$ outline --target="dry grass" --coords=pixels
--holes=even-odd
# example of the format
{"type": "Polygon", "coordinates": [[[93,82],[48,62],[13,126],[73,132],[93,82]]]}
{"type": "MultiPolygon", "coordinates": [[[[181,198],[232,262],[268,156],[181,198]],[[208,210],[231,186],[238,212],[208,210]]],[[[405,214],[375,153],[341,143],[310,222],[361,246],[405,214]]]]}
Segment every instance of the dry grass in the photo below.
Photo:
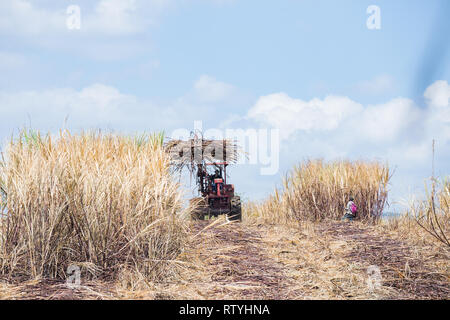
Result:
{"type": "Polygon", "coordinates": [[[0,184],[2,191],[0,235],[0,273],[9,280],[19,279],[23,280],[48,278],[65,279],[68,265],[75,264],[81,267],[83,280],[97,277],[120,278],[127,274],[143,278],[147,282],[168,277],[174,272],[178,256],[182,252],[187,236],[187,213],[182,210],[182,195],[178,184],[170,174],[170,160],[162,147],[162,135],[141,136],[137,138],[98,133],[87,133],[72,135],[66,131],[60,133],[58,137],[42,136],[38,133],[23,131],[17,139],[12,140],[3,156],[0,166],[0,184]]]}
{"type": "Polygon", "coordinates": [[[261,203],[254,204],[250,203],[244,210],[247,219],[256,222],[286,224],[295,221],[318,221],[326,219],[340,219],[343,215],[345,206],[350,195],[354,196],[355,202],[358,207],[358,214],[360,219],[374,221],[380,217],[387,199],[388,183],[390,178],[389,167],[378,162],[362,162],[338,161],[326,163],[320,159],[299,164],[283,180],[283,187],[261,203]]]}
{"type": "Polygon", "coordinates": [[[425,201],[413,201],[410,206],[409,214],[414,216],[416,222],[421,228],[438,241],[444,244],[450,249],[450,181],[448,178],[441,183],[437,183],[437,179],[432,179],[431,193],[427,191],[427,196],[425,201]]]}
{"type": "MultiPolygon", "coordinates": [[[[440,299],[449,297],[450,270],[448,262],[450,258],[446,245],[417,223],[417,212],[411,212],[405,217],[386,220],[379,219],[387,196],[387,186],[390,176],[388,168],[378,163],[362,163],[309,161],[294,168],[283,181],[283,187],[261,203],[247,203],[244,208],[244,223],[260,229],[267,247],[267,256],[285,265],[284,272],[290,278],[296,280],[290,290],[292,299],[440,299]],[[342,217],[345,200],[350,194],[354,196],[362,220],[349,223],[334,221],[342,217]],[[374,265],[380,268],[383,284],[374,291],[367,287],[368,268],[374,265]]],[[[428,211],[420,214],[435,220],[428,219],[428,223],[438,222],[443,232],[448,232],[449,185],[447,180],[436,195],[438,217],[430,215],[430,200],[413,208],[428,211]]]]}
{"type": "Polygon", "coordinates": [[[416,248],[416,249],[425,260],[434,262],[435,267],[450,278],[450,268],[448,261],[450,258],[450,253],[448,243],[445,239],[450,239],[450,180],[447,178],[437,185],[435,200],[431,197],[431,193],[427,193],[427,198],[423,201],[412,200],[407,210],[400,216],[383,220],[377,225],[377,229],[391,237],[406,241],[416,248]]]}
{"type": "Polygon", "coordinates": [[[444,275],[450,283],[450,251],[446,245],[431,235],[424,229],[418,225],[415,217],[407,213],[403,215],[395,218],[380,221],[382,222],[376,226],[377,231],[390,238],[405,242],[413,249],[414,255],[415,258],[424,261],[429,268],[435,270],[436,273],[444,275]]]}
{"type": "Polygon", "coordinates": [[[313,300],[333,299],[331,300],[385,299],[395,294],[394,290],[385,286],[375,287],[372,291],[367,284],[367,264],[349,261],[346,256],[353,251],[357,243],[343,239],[337,239],[327,234],[319,233],[317,229],[319,225],[314,222],[305,222],[301,226],[291,227],[287,225],[279,225],[270,227],[261,225],[260,229],[265,235],[264,239],[268,256],[284,265],[284,271],[287,277],[293,280],[289,290],[291,294],[291,299],[313,300]]]}
{"type": "MultiPolygon", "coordinates": [[[[219,240],[216,234],[221,233],[231,234],[240,226],[225,220],[225,217],[221,216],[211,222],[207,221],[195,221],[188,238],[188,244],[183,252],[179,257],[179,272],[178,276],[159,283],[152,283],[148,285],[142,279],[133,279],[133,288],[122,281],[126,280],[123,276],[117,284],[117,296],[121,299],[181,299],[196,300],[219,299],[237,299],[240,290],[232,290],[233,283],[229,282],[224,284],[218,283],[212,279],[215,273],[223,272],[221,267],[216,265],[212,268],[211,263],[219,257],[229,260],[229,253],[236,250],[234,242],[219,240]]],[[[132,275],[136,278],[136,273],[132,275]]]]}
{"type": "MultiPolygon", "coordinates": [[[[171,175],[170,160],[163,147],[162,136],[131,138],[96,133],[72,136],[65,131],[56,139],[24,133],[10,144],[1,165],[2,215],[0,230],[0,276],[9,280],[20,278],[21,283],[0,282],[0,299],[58,298],[95,299],[385,299],[445,298],[450,277],[448,248],[417,224],[411,215],[371,225],[364,223],[378,217],[386,198],[389,169],[378,163],[308,162],[295,168],[286,178],[282,189],[261,204],[250,203],[244,207],[244,224],[231,223],[222,217],[210,223],[205,221],[188,224],[189,209],[182,210],[180,188],[171,175]],[[350,223],[331,221],[341,218],[346,198],[350,194],[354,196],[364,220],[350,223]],[[74,291],[64,284],[67,266],[73,263],[83,267],[83,285],[74,291]],[[368,288],[368,266],[379,265],[384,279],[380,287],[368,288]]],[[[448,182],[438,193],[439,209],[448,207],[448,182]]]]}

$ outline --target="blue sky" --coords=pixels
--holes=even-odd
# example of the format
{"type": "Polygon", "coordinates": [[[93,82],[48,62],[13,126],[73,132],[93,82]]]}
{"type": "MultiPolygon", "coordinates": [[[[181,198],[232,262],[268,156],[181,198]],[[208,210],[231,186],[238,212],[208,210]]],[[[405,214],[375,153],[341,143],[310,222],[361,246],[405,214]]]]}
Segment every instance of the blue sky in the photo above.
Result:
{"type": "Polygon", "coordinates": [[[293,164],[308,157],[386,160],[394,169],[391,201],[396,202],[420,191],[431,170],[431,139],[437,139],[436,168],[441,176],[448,175],[450,151],[450,66],[449,62],[450,6],[447,0],[418,1],[308,0],[254,1],[250,0],[70,0],[65,1],[33,0],[2,0],[0,6],[0,136],[3,140],[25,124],[53,133],[63,126],[66,116],[68,127],[74,130],[100,128],[124,132],[164,130],[169,133],[178,128],[192,129],[195,120],[203,120],[203,128],[263,128],[280,130],[280,166],[276,175],[262,176],[258,165],[241,165],[233,169],[233,183],[247,198],[264,198],[293,164]],[[78,5],[81,11],[81,30],[69,30],[66,25],[68,5],[78,5]],[[369,30],[366,25],[369,5],[379,6],[381,15],[381,30],[369,30]]]}

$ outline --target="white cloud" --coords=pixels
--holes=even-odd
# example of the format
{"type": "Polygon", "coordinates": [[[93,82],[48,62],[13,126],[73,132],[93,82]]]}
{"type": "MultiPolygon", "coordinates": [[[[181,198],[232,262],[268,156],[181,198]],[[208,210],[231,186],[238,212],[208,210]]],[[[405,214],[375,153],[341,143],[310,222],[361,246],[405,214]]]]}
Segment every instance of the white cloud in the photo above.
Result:
{"type": "Polygon", "coordinates": [[[360,135],[360,138],[368,138],[369,141],[382,142],[394,141],[412,125],[418,121],[421,112],[419,108],[414,104],[412,100],[401,98],[396,98],[384,104],[372,105],[366,107],[359,113],[355,114],[351,122],[349,122],[349,127],[354,127],[360,135]]]}
{"type": "Polygon", "coordinates": [[[42,49],[65,52],[70,55],[85,56],[92,59],[103,61],[130,59],[137,56],[147,54],[153,50],[151,41],[143,44],[141,35],[152,32],[151,27],[158,24],[163,14],[171,7],[174,0],[80,0],[73,2],[42,0],[0,0],[0,35],[6,38],[2,41],[8,41],[8,37],[14,38],[14,42],[32,44],[34,49],[42,49]],[[80,7],[81,21],[81,29],[69,30],[66,22],[70,16],[66,9],[71,5],[76,5],[80,7]]]}
{"type": "Polygon", "coordinates": [[[74,119],[79,124],[83,122],[87,123],[91,125],[95,123],[106,123],[120,119],[121,114],[125,113],[123,109],[128,105],[136,102],[135,97],[122,94],[115,88],[99,84],[95,84],[79,91],[69,88],[64,88],[52,89],[41,91],[27,91],[10,93],[4,92],[0,92],[0,111],[4,119],[6,118],[10,124],[15,123],[19,126],[20,121],[29,117],[33,122],[44,125],[49,124],[56,125],[55,121],[60,123],[67,116],[74,119]]]}
{"type": "Polygon", "coordinates": [[[217,110],[211,107],[225,102],[233,87],[208,76],[202,76],[188,93],[178,98],[166,102],[162,101],[156,102],[139,98],[133,95],[125,94],[114,87],[98,83],[77,90],[72,88],[56,88],[37,91],[0,91],[0,114],[3,125],[0,129],[0,136],[10,135],[12,131],[30,123],[34,128],[44,130],[56,130],[62,127],[67,116],[69,128],[111,128],[128,131],[133,130],[169,130],[180,127],[189,129],[200,116],[203,121],[213,118],[217,118],[217,110]]]}
{"type": "Polygon", "coordinates": [[[194,86],[195,92],[198,99],[203,102],[218,102],[228,97],[233,93],[234,89],[232,85],[222,82],[218,81],[213,77],[207,75],[203,75],[195,82],[194,86]]]}
{"type": "Polygon", "coordinates": [[[358,83],[353,87],[359,92],[365,94],[375,95],[379,95],[390,91],[394,88],[395,84],[394,80],[390,75],[383,74],[375,77],[375,78],[358,83]]]}
{"type": "Polygon", "coordinates": [[[443,108],[448,108],[449,104],[450,94],[450,85],[445,81],[441,80],[437,81],[427,88],[424,95],[427,100],[428,100],[430,105],[434,107],[443,108]]]}
{"type": "Polygon", "coordinates": [[[429,106],[430,106],[429,111],[430,114],[427,120],[427,125],[430,129],[430,133],[434,139],[448,141],[450,136],[450,85],[445,81],[437,81],[427,88],[424,95],[429,106]]]}
{"type": "Polygon", "coordinates": [[[92,59],[103,61],[126,59],[149,53],[153,49],[151,43],[143,43],[139,36],[150,31],[151,26],[157,24],[162,15],[171,4],[173,0],[79,0],[73,3],[61,1],[56,2],[31,0],[0,0],[0,35],[5,37],[4,42],[9,37],[14,38],[14,42],[32,44],[35,49],[43,49],[66,52],[70,55],[85,56],[92,59]],[[67,21],[70,15],[66,10],[71,5],[79,5],[81,13],[81,28],[77,30],[68,30],[67,21]]]}
{"type": "Polygon", "coordinates": [[[38,35],[47,37],[56,35],[67,34],[66,22],[68,15],[66,10],[69,5],[76,5],[80,6],[81,12],[81,30],[77,31],[88,36],[103,35],[128,35],[146,31],[148,26],[155,23],[161,14],[170,4],[172,0],[100,0],[92,1],[82,0],[75,3],[69,3],[58,2],[58,7],[54,4],[45,6],[40,1],[26,0],[2,0],[0,4],[0,33],[7,34],[38,35]]]}
{"type": "Polygon", "coordinates": [[[107,34],[119,35],[126,34],[131,34],[139,32],[143,28],[143,24],[137,16],[137,5],[135,0],[101,0],[96,5],[92,14],[87,15],[83,22],[82,27],[85,32],[97,32],[107,34]]]}
{"type": "Polygon", "coordinates": [[[322,100],[316,98],[309,101],[305,101],[298,99],[294,99],[283,93],[277,93],[259,98],[256,104],[248,111],[248,117],[263,123],[280,129],[282,138],[287,138],[293,133],[297,131],[328,131],[336,129],[344,120],[349,118],[353,114],[360,112],[362,106],[346,97],[329,96],[322,100]]]}
{"type": "Polygon", "coordinates": [[[83,27],[86,32],[93,32],[112,35],[123,35],[134,34],[145,31],[147,27],[155,22],[166,1],[150,1],[128,0],[101,0],[96,5],[93,13],[87,15],[83,24],[83,27]]]}
{"type": "Polygon", "coordinates": [[[0,33],[15,34],[21,33],[33,35],[54,30],[60,29],[65,26],[65,19],[64,10],[58,10],[52,11],[34,6],[32,2],[27,0],[2,0],[0,4],[0,33]]]}
{"type": "Polygon", "coordinates": [[[317,98],[307,101],[292,98],[284,93],[278,93],[259,98],[255,105],[248,111],[248,117],[261,123],[280,129],[282,139],[287,139],[296,132],[301,131],[308,133],[321,132],[331,132],[338,131],[338,134],[346,134],[351,131],[361,139],[374,142],[381,142],[394,141],[406,130],[420,119],[421,111],[411,100],[402,98],[394,99],[384,104],[364,106],[346,97],[338,96],[329,96],[322,100],[317,98]]]}
{"type": "Polygon", "coordinates": [[[113,87],[102,84],[94,84],[78,90],[71,88],[57,88],[38,91],[0,92],[0,112],[2,124],[0,128],[0,144],[13,133],[25,126],[45,132],[56,132],[64,127],[75,131],[93,129],[116,130],[123,132],[135,132],[165,130],[169,130],[175,126],[181,126],[186,119],[178,116],[181,112],[171,105],[166,106],[157,104],[151,101],[140,99],[133,95],[125,94],[113,87]]]}
{"type": "Polygon", "coordinates": [[[247,118],[262,126],[268,126],[278,128],[281,134],[281,165],[285,170],[304,158],[324,158],[328,160],[339,158],[379,160],[388,163],[394,174],[391,184],[391,203],[406,198],[411,190],[422,193],[423,183],[431,172],[431,141],[436,138],[436,169],[442,175],[448,174],[450,154],[450,87],[447,81],[437,81],[429,86],[425,92],[426,105],[421,107],[408,98],[396,98],[380,104],[372,105],[364,105],[345,97],[328,96],[324,99],[315,98],[308,101],[293,98],[284,93],[279,93],[260,97],[247,114],[247,118]]]}
{"type": "MultiPolygon", "coordinates": [[[[407,166],[413,166],[429,158],[428,150],[432,139],[437,139],[441,146],[450,145],[450,107],[449,103],[450,87],[446,81],[437,81],[428,88],[424,94],[428,102],[427,106],[421,108],[411,100],[404,98],[396,98],[382,104],[364,106],[346,97],[329,96],[324,99],[315,98],[309,101],[292,98],[284,93],[273,94],[261,97],[249,111],[247,115],[249,119],[253,120],[262,125],[278,128],[285,145],[297,145],[309,156],[323,156],[325,149],[327,155],[376,157],[386,159],[390,159],[407,166]]],[[[442,154],[450,156],[449,150],[442,150],[442,154]]]]}

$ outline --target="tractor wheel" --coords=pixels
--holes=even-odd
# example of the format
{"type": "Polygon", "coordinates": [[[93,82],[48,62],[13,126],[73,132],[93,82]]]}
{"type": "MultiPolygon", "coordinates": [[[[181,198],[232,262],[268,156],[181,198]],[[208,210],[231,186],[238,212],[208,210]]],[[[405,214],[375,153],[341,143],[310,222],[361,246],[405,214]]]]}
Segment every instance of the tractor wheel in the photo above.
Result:
{"type": "Polygon", "coordinates": [[[194,220],[204,220],[207,212],[208,211],[203,198],[195,198],[190,200],[190,206],[194,208],[191,213],[191,218],[194,220]]]}
{"type": "Polygon", "coordinates": [[[231,198],[231,209],[229,215],[228,213],[229,220],[240,221],[242,221],[241,204],[240,198],[239,196],[235,196],[231,198]]]}
{"type": "Polygon", "coordinates": [[[191,218],[194,220],[203,220],[205,219],[205,215],[203,210],[201,209],[198,209],[194,210],[191,214],[191,218]]]}

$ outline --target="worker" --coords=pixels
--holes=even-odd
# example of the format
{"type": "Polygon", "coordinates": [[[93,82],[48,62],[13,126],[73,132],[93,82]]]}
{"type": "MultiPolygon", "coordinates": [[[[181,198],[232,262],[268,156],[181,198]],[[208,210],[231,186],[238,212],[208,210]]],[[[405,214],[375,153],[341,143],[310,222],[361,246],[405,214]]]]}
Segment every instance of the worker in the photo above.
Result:
{"type": "Polygon", "coordinates": [[[351,221],[355,219],[357,215],[357,208],[354,202],[354,199],[352,195],[351,197],[350,195],[349,200],[345,208],[345,212],[343,217],[342,220],[347,220],[351,221]]]}
{"type": "Polygon", "coordinates": [[[210,175],[211,182],[214,194],[216,191],[217,193],[215,179],[222,179],[221,173],[220,173],[219,169],[216,169],[214,174],[210,175]]]}
{"type": "Polygon", "coordinates": [[[214,178],[217,179],[222,179],[222,176],[218,168],[217,170],[216,168],[214,178]]]}

